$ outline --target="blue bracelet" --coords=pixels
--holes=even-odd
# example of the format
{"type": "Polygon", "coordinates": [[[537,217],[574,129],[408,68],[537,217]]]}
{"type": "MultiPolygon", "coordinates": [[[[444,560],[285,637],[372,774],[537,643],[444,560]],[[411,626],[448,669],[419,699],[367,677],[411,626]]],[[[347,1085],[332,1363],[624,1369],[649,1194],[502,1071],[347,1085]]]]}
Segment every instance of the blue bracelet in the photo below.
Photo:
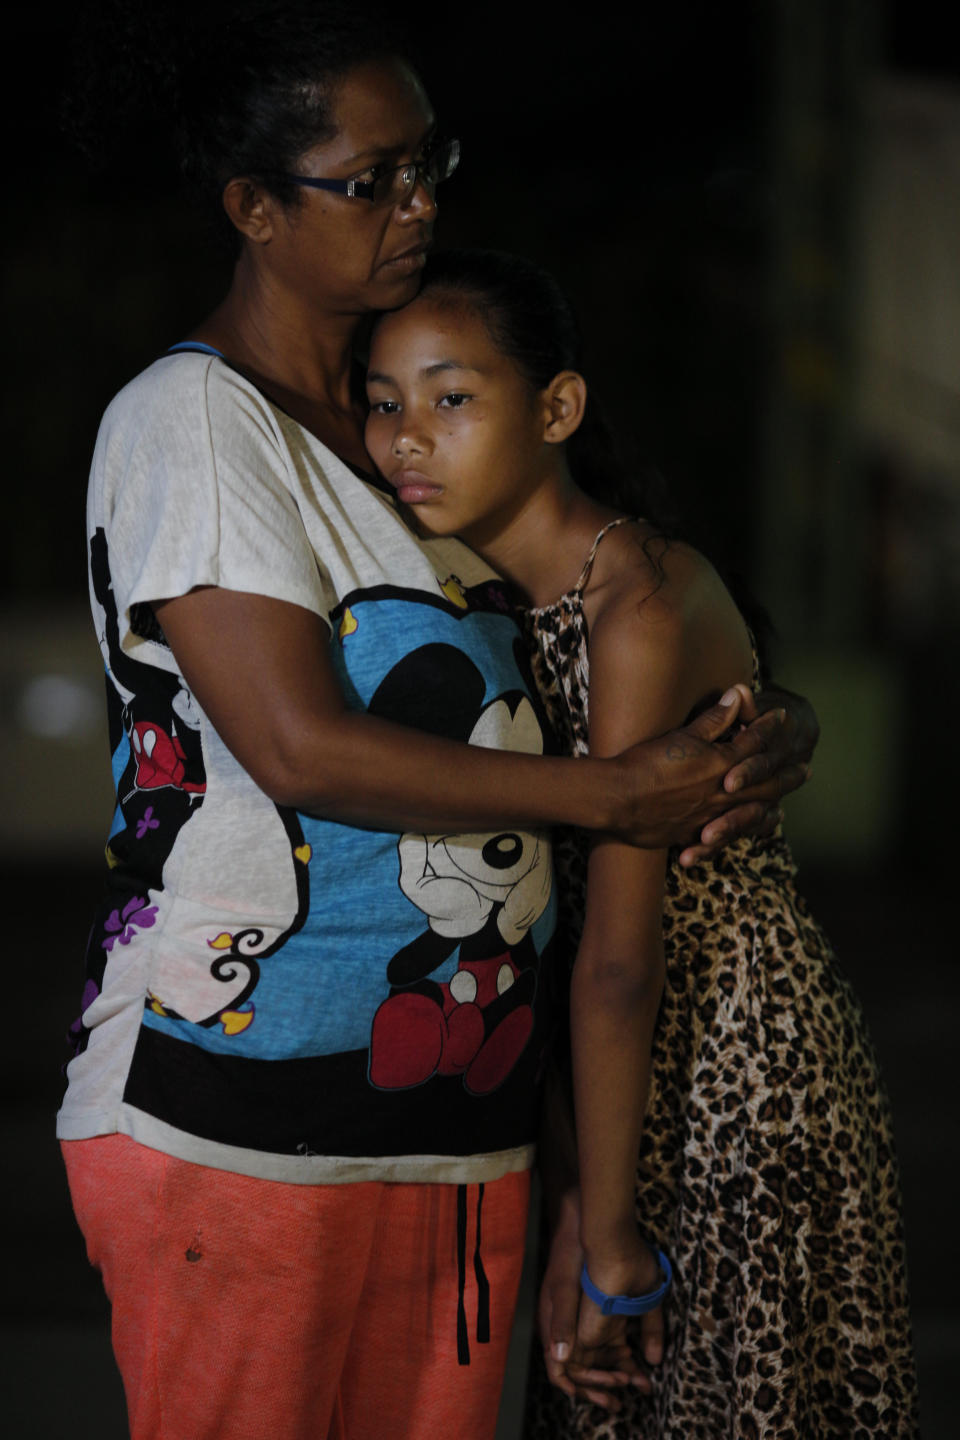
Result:
{"type": "Polygon", "coordinates": [[[599,1307],[604,1315],[641,1315],[649,1312],[661,1304],[672,1284],[672,1269],[668,1258],[661,1250],[654,1251],[663,1279],[657,1288],[641,1296],[610,1295],[598,1288],[589,1277],[586,1261],[583,1265],[580,1278],[582,1291],[599,1307]]]}

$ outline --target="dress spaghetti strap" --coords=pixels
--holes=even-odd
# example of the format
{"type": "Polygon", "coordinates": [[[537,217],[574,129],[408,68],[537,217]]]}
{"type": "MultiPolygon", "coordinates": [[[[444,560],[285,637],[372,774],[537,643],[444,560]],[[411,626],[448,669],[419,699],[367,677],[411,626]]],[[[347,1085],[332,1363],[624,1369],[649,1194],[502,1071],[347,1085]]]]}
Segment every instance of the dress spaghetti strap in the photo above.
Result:
{"type": "Polygon", "coordinates": [[[626,523],[636,523],[636,517],[628,516],[621,516],[607,523],[596,536],[576,582],[570,593],[579,594],[585,587],[589,579],[598,549],[602,540],[612,530],[626,523]]]}

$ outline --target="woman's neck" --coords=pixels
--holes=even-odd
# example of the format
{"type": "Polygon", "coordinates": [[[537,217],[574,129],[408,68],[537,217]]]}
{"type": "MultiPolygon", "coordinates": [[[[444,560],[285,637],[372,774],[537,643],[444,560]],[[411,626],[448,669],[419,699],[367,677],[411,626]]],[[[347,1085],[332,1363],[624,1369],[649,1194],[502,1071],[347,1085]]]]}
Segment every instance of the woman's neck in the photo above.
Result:
{"type": "Polygon", "coordinates": [[[497,571],[521,590],[531,605],[538,607],[551,603],[574,586],[593,541],[601,527],[618,512],[597,503],[578,489],[564,472],[537,488],[520,512],[510,518],[496,534],[473,535],[465,533],[460,537],[485,558],[497,571]]]}
{"type": "Polygon", "coordinates": [[[264,273],[248,263],[244,254],[237,264],[230,290],[219,306],[190,337],[213,345],[266,395],[344,459],[371,469],[363,444],[363,411],[357,404],[352,385],[354,339],[363,316],[316,311],[306,306],[301,297],[290,297],[264,273]]]}

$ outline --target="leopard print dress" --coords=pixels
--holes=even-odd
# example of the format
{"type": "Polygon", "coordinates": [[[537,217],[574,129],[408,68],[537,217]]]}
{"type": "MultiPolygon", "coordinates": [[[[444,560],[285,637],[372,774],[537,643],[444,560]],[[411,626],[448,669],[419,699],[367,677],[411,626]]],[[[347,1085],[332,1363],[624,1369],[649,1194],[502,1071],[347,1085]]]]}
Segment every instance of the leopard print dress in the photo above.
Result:
{"type": "MultiPolygon", "coordinates": [[[[714,859],[685,870],[672,858],[667,871],[664,916],[666,982],[655,1034],[650,1092],[637,1170],[636,1211],[641,1229],[672,1259],[675,1282],[666,1302],[667,1348],[650,1397],[629,1390],[621,1413],[611,1416],[588,1402],[573,1403],[548,1384],[536,1336],[533,1343],[525,1432],[529,1440],[834,1440],[898,1440],[918,1434],[915,1372],[909,1320],[898,1176],[886,1098],[860,1006],[795,888],[795,868],[785,842],[777,839],[735,841],[714,859]]],[[[526,613],[535,678],[561,743],[576,755],[587,753],[589,661],[582,598],[597,547],[609,525],[597,538],[575,588],[552,606],[526,613]]],[[[586,838],[573,834],[558,839],[563,924],[573,954],[582,923],[586,882],[586,838]]]]}

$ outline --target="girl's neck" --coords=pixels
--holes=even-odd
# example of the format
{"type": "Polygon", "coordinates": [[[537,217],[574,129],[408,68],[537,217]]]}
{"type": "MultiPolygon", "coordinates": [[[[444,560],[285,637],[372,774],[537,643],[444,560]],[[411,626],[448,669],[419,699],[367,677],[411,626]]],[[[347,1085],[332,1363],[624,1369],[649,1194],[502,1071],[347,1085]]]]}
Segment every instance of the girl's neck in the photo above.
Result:
{"type": "Polygon", "coordinates": [[[577,488],[566,473],[561,473],[537,488],[524,507],[495,534],[478,538],[465,534],[461,537],[476,550],[502,575],[521,590],[534,608],[549,604],[574,587],[594,538],[601,528],[620,512],[599,504],[577,488]]]}

